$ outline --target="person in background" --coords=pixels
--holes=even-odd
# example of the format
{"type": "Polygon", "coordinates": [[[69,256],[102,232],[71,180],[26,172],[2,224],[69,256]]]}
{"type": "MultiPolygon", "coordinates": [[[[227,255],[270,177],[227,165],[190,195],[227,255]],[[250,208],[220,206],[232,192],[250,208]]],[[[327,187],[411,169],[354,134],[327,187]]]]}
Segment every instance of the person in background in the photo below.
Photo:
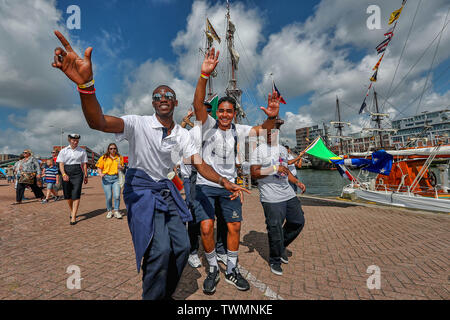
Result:
{"type": "Polygon", "coordinates": [[[59,200],[59,199],[56,187],[59,182],[58,169],[53,160],[54,159],[48,159],[46,162],[47,166],[45,167],[44,168],[43,173],[42,175],[44,179],[44,183],[46,183],[47,192],[46,193],[46,197],[41,203],[43,204],[48,203],[50,197],[50,193],[54,194],[54,199],[55,201],[59,200]]]}
{"type": "Polygon", "coordinates": [[[32,156],[32,153],[30,149],[26,149],[23,153],[24,159],[20,161],[19,167],[18,171],[20,171],[20,177],[17,185],[16,194],[16,204],[20,204],[23,198],[25,189],[28,185],[31,188],[36,198],[43,200],[45,196],[42,191],[37,185],[37,179],[41,179],[41,169],[38,160],[32,156]]]}
{"type": "Polygon", "coordinates": [[[82,148],[78,146],[80,137],[80,134],[69,134],[68,137],[69,145],[61,150],[58,155],[57,160],[63,179],[63,185],[64,199],[66,199],[71,212],[70,215],[70,225],[76,225],[76,217],[79,206],[81,195],[82,184],[88,184],[87,165],[88,160],[86,151],[82,148]]]}
{"type": "MultiPolygon", "coordinates": [[[[59,165],[56,160],[59,152],[57,149],[53,149],[51,153],[51,156],[53,160],[54,165],[57,167],[58,171],[58,181],[55,186],[55,190],[58,192],[60,190],[62,190],[62,176],[61,172],[59,168],[59,165]]],[[[58,200],[62,199],[62,197],[58,199],[58,200]]]]}
{"type": "Polygon", "coordinates": [[[19,160],[15,163],[13,167],[16,180],[15,181],[15,189],[17,189],[18,181],[20,177],[20,170],[22,161],[24,158],[24,157],[22,153],[19,157],[19,160]]]}
{"type": "Polygon", "coordinates": [[[106,218],[109,219],[113,216],[118,219],[122,219],[122,216],[119,211],[120,209],[120,194],[119,173],[124,167],[123,157],[118,153],[118,149],[116,143],[110,143],[105,154],[101,157],[99,159],[96,165],[99,176],[102,178],[102,184],[106,198],[107,213],[106,218]],[[112,206],[112,200],[114,197],[114,212],[112,206]]]}
{"type": "Polygon", "coordinates": [[[7,169],[6,170],[7,182],[10,183],[15,183],[14,169],[12,165],[8,165],[7,169]]]}

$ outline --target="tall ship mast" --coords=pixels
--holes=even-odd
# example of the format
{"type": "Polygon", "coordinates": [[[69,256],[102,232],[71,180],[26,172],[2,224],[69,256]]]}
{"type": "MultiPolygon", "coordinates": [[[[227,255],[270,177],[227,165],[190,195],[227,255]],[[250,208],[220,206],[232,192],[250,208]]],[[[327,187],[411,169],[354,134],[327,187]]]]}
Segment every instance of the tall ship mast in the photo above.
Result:
{"type": "Polygon", "coordinates": [[[238,87],[237,82],[237,74],[239,59],[240,58],[239,53],[235,50],[234,41],[234,35],[236,31],[236,28],[230,18],[230,5],[227,0],[227,9],[226,20],[227,26],[226,37],[228,52],[228,62],[230,71],[228,75],[228,84],[225,92],[227,96],[233,97],[236,101],[236,109],[237,113],[235,121],[237,124],[242,123],[242,121],[246,116],[241,104],[242,90],[238,87]]]}
{"type": "Polygon", "coordinates": [[[331,121],[330,124],[334,126],[337,130],[337,135],[335,136],[331,136],[328,138],[332,138],[339,139],[339,154],[341,155],[345,154],[348,150],[345,150],[343,142],[343,140],[349,139],[349,137],[343,136],[343,129],[345,125],[349,125],[350,127],[350,122],[343,122],[341,119],[339,100],[337,96],[336,97],[336,117],[337,121],[331,121]]]}

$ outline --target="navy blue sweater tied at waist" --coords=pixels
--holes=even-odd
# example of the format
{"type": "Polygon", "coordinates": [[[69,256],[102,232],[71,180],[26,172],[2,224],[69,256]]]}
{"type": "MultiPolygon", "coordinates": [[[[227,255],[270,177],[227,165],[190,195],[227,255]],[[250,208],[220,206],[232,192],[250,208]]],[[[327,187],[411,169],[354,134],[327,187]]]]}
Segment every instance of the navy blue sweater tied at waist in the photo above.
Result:
{"type": "Polygon", "coordinates": [[[154,215],[157,210],[167,212],[169,209],[168,205],[160,193],[163,189],[169,189],[176,205],[181,219],[184,222],[192,221],[192,216],[186,204],[177,188],[170,180],[166,179],[156,182],[143,170],[131,168],[127,170],[125,180],[123,195],[127,210],[127,218],[129,227],[131,234],[136,256],[137,270],[139,272],[144,254],[151,242],[154,232],[154,215]]]}

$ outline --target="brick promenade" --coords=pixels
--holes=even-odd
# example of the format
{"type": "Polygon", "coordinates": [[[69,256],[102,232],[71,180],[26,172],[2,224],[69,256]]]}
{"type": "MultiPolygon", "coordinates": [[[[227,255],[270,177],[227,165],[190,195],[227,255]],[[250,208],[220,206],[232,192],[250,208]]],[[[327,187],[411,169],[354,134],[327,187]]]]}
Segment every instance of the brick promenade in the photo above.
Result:
{"type": "MultiPolygon", "coordinates": [[[[268,246],[262,208],[259,202],[257,190],[253,190],[253,194],[246,197],[243,210],[244,214],[239,260],[243,273],[252,285],[248,292],[240,292],[224,281],[223,272],[216,293],[212,296],[203,295],[201,288],[206,274],[204,267],[197,269],[186,267],[180,284],[174,297],[178,299],[227,299],[231,300],[304,299],[450,299],[449,267],[450,243],[450,216],[442,214],[429,214],[377,206],[366,207],[342,202],[338,203],[302,198],[306,221],[306,225],[302,233],[289,248],[292,253],[288,265],[283,265],[284,273],[282,277],[271,274],[268,265],[268,246]],[[368,290],[366,282],[369,276],[366,269],[372,265],[379,266],[381,273],[381,289],[368,290]]],[[[126,220],[105,219],[104,197],[99,178],[91,178],[82,198],[77,225],[69,226],[69,214],[64,200],[43,205],[34,200],[17,206],[11,205],[15,198],[14,188],[6,184],[5,180],[0,180],[0,299],[141,299],[141,275],[136,272],[134,253],[126,220]],[[69,265],[77,265],[81,271],[81,289],[68,290],[66,284],[69,275],[66,271],[69,265]]],[[[31,198],[32,194],[26,190],[26,197],[31,198]]],[[[202,254],[202,263],[207,264],[202,254]]]]}

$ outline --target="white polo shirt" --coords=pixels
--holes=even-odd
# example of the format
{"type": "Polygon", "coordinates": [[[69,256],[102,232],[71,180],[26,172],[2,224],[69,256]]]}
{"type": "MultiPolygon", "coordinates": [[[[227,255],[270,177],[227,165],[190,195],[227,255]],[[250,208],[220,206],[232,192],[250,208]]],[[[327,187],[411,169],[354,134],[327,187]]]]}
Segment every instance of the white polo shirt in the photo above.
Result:
{"type": "MultiPolygon", "coordinates": [[[[277,174],[272,174],[258,180],[258,188],[260,192],[260,202],[277,203],[287,201],[297,196],[288,183],[288,176],[281,176],[277,174]]],[[[287,162],[288,156],[287,149],[280,145],[271,146],[264,143],[257,147],[252,153],[250,157],[250,165],[261,165],[261,169],[265,169],[276,165],[280,165],[281,161],[285,163],[287,162]]]]}
{"type": "Polygon", "coordinates": [[[197,153],[194,143],[192,142],[188,131],[177,124],[173,128],[171,134],[163,139],[163,130],[164,126],[159,122],[155,115],[149,116],[128,115],[122,117],[124,124],[124,132],[115,135],[118,141],[127,140],[129,143],[129,167],[145,171],[153,180],[158,181],[167,179],[167,175],[182,158],[188,158],[197,153]]]}
{"type": "Polygon", "coordinates": [[[60,163],[64,163],[66,165],[70,165],[86,163],[88,162],[87,154],[85,150],[85,149],[82,148],[78,146],[74,149],[72,149],[69,145],[61,150],[58,155],[56,162],[60,163]]]}
{"type": "MultiPolygon", "coordinates": [[[[220,175],[224,177],[229,181],[234,183],[236,175],[236,169],[235,164],[238,157],[234,155],[234,150],[235,140],[231,129],[225,131],[218,128],[215,129],[216,120],[209,115],[202,127],[202,144],[205,142],[202,148],[202,153],[200,154],[205,162],[209,165],[220,175]]],[[[237,141],[244,145],[245,137],[249,135],[252,128],[252,126],[236,124],[236,129],[237,141]]],[[[206,179],[198,173],[197,184],[223,188],[223,187],[206,179]]]]}

